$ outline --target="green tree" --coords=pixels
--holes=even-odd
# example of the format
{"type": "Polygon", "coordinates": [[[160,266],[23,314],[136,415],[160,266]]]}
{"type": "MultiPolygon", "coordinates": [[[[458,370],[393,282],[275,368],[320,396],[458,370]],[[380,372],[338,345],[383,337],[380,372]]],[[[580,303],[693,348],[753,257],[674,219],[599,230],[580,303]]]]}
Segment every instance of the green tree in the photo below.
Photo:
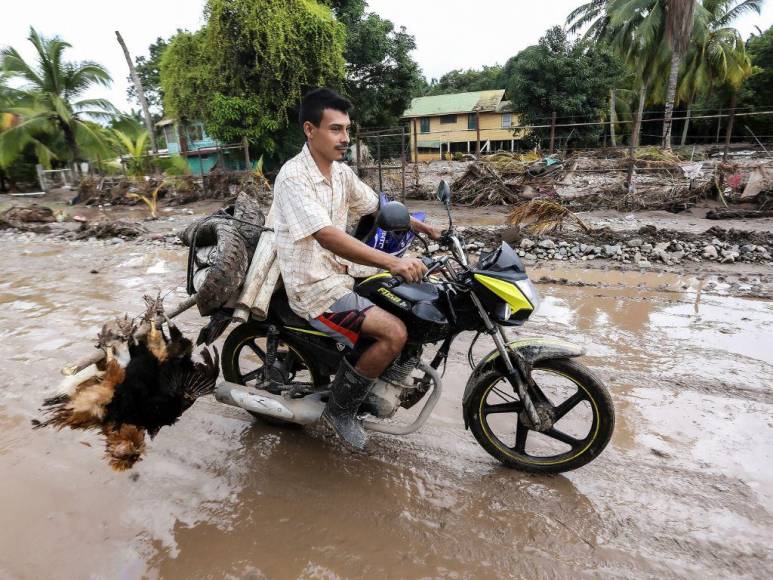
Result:
{"type": "Polygon", "coordinates": [[[29,38],[37,53],[37,63],[31,65],[24,60],[15,48],[9,47],[0,51],[0,64],[10,77],[22,80],[25,85],[19,89],[18,103],[6,111],[15,115],[21,120],[0,135],[0,157],[6,161],[21,153],[29,145],[34,145],[41,163],[48,164],[56,155],[50,146],[50,141],[61,135],[66,146],[66,156],[72,165],[84,159],[82,152],[87,151],[91,153],[105,150],[104,132],[88,118],[108,118],[117,111],[106,99],[79,99],[83,92],[95,85],[107,85],[112,81],[106,70],[95,62],[71,62],[63,60],[63,53],[71,45],[58,38],[44,38],[31,28],[29,38]]]}
{"type": "Polygon", "coordinates": [[[408,34],[403,26],[396,31],[393,22],[380,18],[377,14],[371,13],[352,21],[347,28],[346,48],[344,54],[346,62],[346,77],[343,90],[355,104],[355,118],[359,124],[368,127],[383,127],[397,124],[401,115],[409,107],[411,98],[420,91],[421,76],[420,69],[409,53],[416,47],[414,37],[408,34]]]}
{"type": "MultiPolygon", "coordinates": [[[[762,0],[685,0],[592,0],[574,10],[567,19],[572,32],[588,26],[585,37],[608,44],[626,59],[640,80],[639,112],[643,110],[648,94],[652,100],[664,102],[666,107],[663,137],[664,146],[670,147],[671,117],[677,93],[678,79],[685,56],[689,58],[688,47],[695,53],[696,46],[714,49],[703,53],[707,59],[716,58],[719,51],[727,56],[729,44],[720,42],[722,34],[715,35],[713,43],[708,41],[710,35],[731,23],[737,17],[747,11],[759,11],[762,0]],[[667,76],[661,75],[664,70],[670,71],[667,76]]],[[[731,78],[739,73],[743,77],[743,55],[736,52],[734,58],[740,66],[722,71],[722,66],[717,67],[715,63],[704,69],[704,73],[712,68],[731,78]]],[[[641,116],[637,113],[633,143],[637,145],[641,116]]],[[[696,67],[703,56],[699,54],[693,57],[691,66],[696,67]]],[[[688,82],[695,83],[700,76],[693,76],[688,82]]]]}
{"type": "MultiPolygon", "coordinates": [[[[739,105],[747,107],[752,111],[767,111],[771,109],[771,95],[773,95],[773,27],[769,27],[764,33],[750,37],[747,43],[747,51],[756,72],[747,80],[739,95],[739,105]]],[[[746,123],[756,135],[773,135],[773,115],[767,115],[756,117],[749,117],[746,123]]]]}
{"type": "Polygon", "coordinates": [[[248,139],[264,151],[276,151],[278,137],[288,124],[291,111],[295,109],[303,93],[312,87],[322,85],[340,86],[345,74],[343,54],[345,35],[344,26],[336,20],[328,7],[313,0],[209,0],[205,9],[206,25],[199,33],[179,33],[170,42],[161,59],[161,83],[167,113],[182,120],[203,119],[208,134],[224,142],[248,139]]]}
{"type": "MultiPolygon", "coordinates": [[[[140,79],[149,106],[154,108],[157,112],[162,110],[163,106],[163,90],[161,84],[161,59],[164,51],[168,45],[168,41],[158,36],[156,41],[148,46],[149,55],[147,57],[143,55],[138,56],[134,59],[136,72],[140,79]]],[[[134,85],[130,76],[127,76],[128,81],[127,96],[132,100],[139,104],[139,100],[134,85]]],[[[178,28],[177,34],[183,33],[178,28]]]]}
{"type": "Polygon", "coordinates": [[[671,55],[668,81],[665,98],[665,106],[662,141],[665,148],[671,149],[672,118],[680,69],[694,28],[693,24],[696,0],[667,0],[665,7],[665,37],[670,46],[671,55]]]}
{"type": "MultiPolygon", "coordinates": [[[[562,122],[584,121],[590,118],[597,119],[605,114],[610,89],[618,83],[625,73],[623,65],[610,51],[582,41],[570,42],[561,27],[550,28],[537,45],[529,46],[507,62],[503,70],[503,75],[507,80],[507,93],[515,110],[523,113],[522,124],[544,125],[548,122],[554,111],[562,122]]],[[[595,142],[600,132],[599,126],[576,127],[573,135],[580,140],[595,142]]],[[[547,132],[543,129],[535,132],[535,137],[543,139],[547,132]]]]}
{"type": "Polygon", "coordinates": [[[504,88],[503,68],[499,65],[488,66],[484,65],[481,69],[470,69],[466,70],[458,69],[453,70],[441,76],[439,80],[433,79],[430,83],[425,95],[434,95],[499,89],[504,88]]]}
{"type": "Polygon", "coordinates": [[[728,25],[742,12],[751,10],[758,11],[761,6],[761,0],[748,0],[744,2],[721,0],[705,0],[696,9],[696,24],[692,41],[685,58],[682,78],[679,84],[677,100],[687,103],[687,118],[683,126],[682,145],[686,142],[693,101],[701,95],[707,95],[725,86],[738,88],[752,72],[752,65],[744,43],[738,31],[728,25]]]}

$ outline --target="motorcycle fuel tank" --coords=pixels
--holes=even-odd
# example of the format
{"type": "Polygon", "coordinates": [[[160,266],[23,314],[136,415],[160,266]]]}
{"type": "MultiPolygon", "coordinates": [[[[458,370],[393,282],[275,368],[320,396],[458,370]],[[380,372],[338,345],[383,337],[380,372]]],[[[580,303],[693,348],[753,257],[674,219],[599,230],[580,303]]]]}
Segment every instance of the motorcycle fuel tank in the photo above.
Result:
{"type": "Polygon", "coordinates": [[[366,279],[355,287],[355,292],[362,296],[367,298],[377,305],[407,322],[416,321],[436,325],[444,325],[448,322],[446,317],[438,307],[440,294],[436,285],[429,283],[409,284],[402,281],[388,273],[380,273],[366,279]]]}

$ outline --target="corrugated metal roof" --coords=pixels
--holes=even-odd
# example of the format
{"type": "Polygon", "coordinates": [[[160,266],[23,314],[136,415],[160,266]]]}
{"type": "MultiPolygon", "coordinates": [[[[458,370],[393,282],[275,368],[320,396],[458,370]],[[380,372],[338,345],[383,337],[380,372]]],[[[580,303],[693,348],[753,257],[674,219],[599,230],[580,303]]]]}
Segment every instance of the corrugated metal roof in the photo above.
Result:
{"type": "Polygon", "coordinates": [[[496,111],[498,106],[504,95],[505,89],[481,91],[413,98],[410,108],[403,113],[403,118],[431,116],[447,114],[466,113],[477,111],[496,111]]]}

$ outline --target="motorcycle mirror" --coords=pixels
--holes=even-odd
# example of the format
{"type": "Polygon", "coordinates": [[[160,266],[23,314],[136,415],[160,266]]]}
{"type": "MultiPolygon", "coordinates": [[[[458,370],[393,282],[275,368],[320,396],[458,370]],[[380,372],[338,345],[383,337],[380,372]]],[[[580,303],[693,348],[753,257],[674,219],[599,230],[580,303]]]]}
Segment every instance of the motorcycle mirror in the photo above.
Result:
{"type": "Polygon", "coordinates": [[[451,195],[450,188],[445,180],[441,180],[438,186],[437,193],[437,199],[443,203],[444,205],[449,206],[451,201],[451,195]]]}
{"type": "Polygon", "coordinates": [[[406,231],[410,229],[410,214],[407,208],[401,203],[394,200],[383,205],[379,211],[377,219],[378,227],[386,231],[406,231]]]}

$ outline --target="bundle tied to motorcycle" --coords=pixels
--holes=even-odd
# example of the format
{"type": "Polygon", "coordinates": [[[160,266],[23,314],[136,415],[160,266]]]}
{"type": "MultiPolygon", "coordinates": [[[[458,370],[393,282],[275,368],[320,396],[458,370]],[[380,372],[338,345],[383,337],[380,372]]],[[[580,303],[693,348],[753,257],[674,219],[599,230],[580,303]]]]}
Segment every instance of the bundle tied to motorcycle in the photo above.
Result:
{"type": "MultiPolygon", "coordinates": [[[[189,248],[187,288],[191,298],[167,315],[160,300],[147,298],[148,306],[139,326],[126,319],[116,332],[108,323],[100,335],[98,354],[65,369],[68,375],[59,391],[45,402],[47,419],[36,424],[101,429],[106,438],[108,458],[116,469],[127,469],[143,457],[145,437],[172,423],[201,395],[212,393],[219,402],[236,406],[275,426],[318,424],[330,393],[330,386],[344,356],[352,365],[369,345],[365,338],[350,347],[319,331],[292,311],[274,266],[259,263],[258,243],[270,243],[272,233],[255,201],[241,194],[234,205],[191,225],[181,236],[189,248]],[[203,351],[204,363],[191,362],[192,345],[169,320],[194,304],[209,321],[201,330],[197,343],[210,345],[228,329],[219,358],[223,379],[218,380],[217,356],[203,351]],[[244,275],[257,273],[273,282],[270,296],[253,296],[248,309],[237,297],[248,293],[244,275]]],[[[436,195],[448,213],[448,226],[432,251],[422,236],[403,229],[410,219],[406,207],[382,196],[378,215],[361,220],[353,234],[378,249],[401,256],[417,243],[422,244],[426,273],[420,283],[409,283],[385,271],[358,281],[354,291],[405,322],[409,337],[401,354],[380,376],[359,408],[365,430],[399,436],[413,433],[425,423],[442,395],[443,375],[452,344],[461,333],[475,333],[468,352],[471,371],[462,396],[462,421],[485,451],[506,466],[534,473],[559,473],[581,467],[599,455],[607,445],[614,429],[614,408],[606,387],[595,374],[577,361],[584,349],[560,340],[544,338],[507,339],[505,328],[522,326],[539,306],[539,296],[516,252],[506,243],[470,262],[461,236],[452,225],[450,186],[441,181],[436,195]],[[491,340],[494,348],[477,363],[473,359],[473,347],[482,335],[491,340]],[[409,420],[399,420],[398,411],[419,405],[409,420]]]]}

